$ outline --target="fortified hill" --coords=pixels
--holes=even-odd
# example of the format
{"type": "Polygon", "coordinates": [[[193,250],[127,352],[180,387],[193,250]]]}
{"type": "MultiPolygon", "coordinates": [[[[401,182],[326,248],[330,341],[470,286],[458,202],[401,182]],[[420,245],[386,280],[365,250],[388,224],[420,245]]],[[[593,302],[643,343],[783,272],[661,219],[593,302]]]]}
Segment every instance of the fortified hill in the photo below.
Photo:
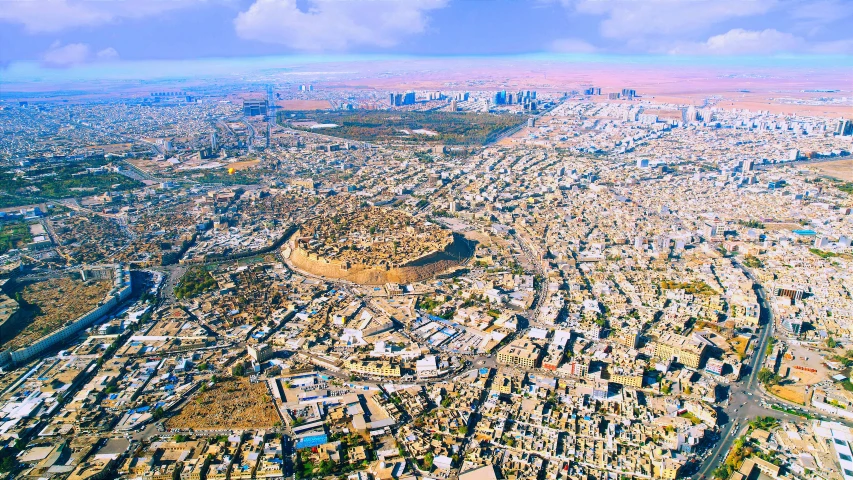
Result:
{"type": "Polygon", "coordinates": [[[459,264],[472,253],[472,248],[464,239],[435,224],[421,221],[403,212],[379,207],[359,207],[333,216],[315,218],[304,223],[289,243],[289,262],[294,266],[309,273],[329,278],[342,279],[362,284],[378,285],[389,282],[404,283],[423,280],[459,264]]]}

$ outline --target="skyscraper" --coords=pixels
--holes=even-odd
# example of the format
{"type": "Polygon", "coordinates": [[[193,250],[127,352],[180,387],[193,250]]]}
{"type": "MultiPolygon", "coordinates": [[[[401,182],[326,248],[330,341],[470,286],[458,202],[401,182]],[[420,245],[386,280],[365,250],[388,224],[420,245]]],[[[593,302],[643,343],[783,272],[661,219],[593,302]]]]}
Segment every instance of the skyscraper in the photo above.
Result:
{"type": "Polygon", "coordinates": [[[389,97],[389,107],[397,106],[412,105],[416,103],[416,97],[414,91],[410,91],[405,93],[391,93],[389,97]]]}

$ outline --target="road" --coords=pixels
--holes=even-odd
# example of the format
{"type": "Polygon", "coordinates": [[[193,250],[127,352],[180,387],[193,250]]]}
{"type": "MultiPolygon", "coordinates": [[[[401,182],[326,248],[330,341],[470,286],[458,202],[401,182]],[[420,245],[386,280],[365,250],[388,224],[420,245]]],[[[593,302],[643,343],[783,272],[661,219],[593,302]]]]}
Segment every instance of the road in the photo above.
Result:
{"type": "Polygon", "coordinates": [[[547,300],[543,297],[547,291],[546,286],[546,278],[543,263],[538,256],[534,254],[533,248],[529,245],[524,237],[512,232],[512,236],[527,258],[529,263],[534,269],[536,274],[540,276],[540,280],[538,283],[534,298],[534,302],[525,314],[528,318],[529,323],[534,323],[538,321],[541,305],[547,300]]]}
{"type": "Polygon", "coordinates": [[[188,268],[186,265],[178,264],[167,266],[159,270],[164,276],[164,280],[161,292],[161,297],[164,304],[171,304],[176,300],[174,291],[178,283],[188,268]]]}
{"type": "Polygon", "coordinates": [[[766,355],[766,347],[773,330],[773,316],[763,288],[755,279],[752,273],[742,265],[735,261],[735,266],[739,267],[754,283],[754,287],[760,308],[760,322],[763,326],[755,350],[747,364],[749,368],[749,373],[745,381],[737,382],[731,386],[728,406],[723,410],[727,417],[725,425],[721,432],[720,439],[702,463],[695,477],[710,477],[712,471],[725,460],[725,456],[742,429],[752,419],[760,415],[793,421],[801,418],[782,412],[764,407],[758,402],[764,396],[757,385],[757,374],[760,369],[766,355]]]}
{"type": "MultiPolygon", "coordinates": [[[[494,145],[506,138],[516,134],[528,125],[526,119],[525,122],[502,133],[498,135],[492,140],[486,143],[486,146],[494,145]]],[[[536,114],[525,118],[533,118],[537,120],[541,117],[546,115],[559,106],[567,99],[563,97],[550,107],[541,111],[536,114]]]]}

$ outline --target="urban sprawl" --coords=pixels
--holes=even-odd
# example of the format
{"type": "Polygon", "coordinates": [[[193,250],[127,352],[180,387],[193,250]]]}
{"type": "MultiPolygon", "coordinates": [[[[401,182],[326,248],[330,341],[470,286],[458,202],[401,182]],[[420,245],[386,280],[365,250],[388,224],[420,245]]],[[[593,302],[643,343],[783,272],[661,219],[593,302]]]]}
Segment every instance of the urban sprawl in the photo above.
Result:
{"type": "Polygon", "coordinates": [[[330,88],[319,85],[260,86],[253,90],[157,91],[131,98],[84,102],[6,101],[0,109],[0,445],[0,472],[14,479],[228,480],[273,478],[408,479],[792,479],[853,480],[853,180],[851,173],[852,120],[732,108],[713,96],[700,105],[665,103],[631,88],[608,92],[592,85],[563,91],[499,90],[388,91],[330,88]],[[301,110],[282,107],[284,101],[314,105],[301,110]]]}

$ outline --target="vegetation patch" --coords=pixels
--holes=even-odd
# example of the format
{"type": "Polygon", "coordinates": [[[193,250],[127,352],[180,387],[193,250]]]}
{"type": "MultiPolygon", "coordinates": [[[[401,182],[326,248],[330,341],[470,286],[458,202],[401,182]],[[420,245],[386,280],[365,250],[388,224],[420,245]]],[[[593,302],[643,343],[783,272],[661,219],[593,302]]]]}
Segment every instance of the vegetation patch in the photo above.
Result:
{"type": "Polygon", "coordinates": [[[94,170],[109,164],[103,157],[92,157],[81,161],[47,165],[30,169],[23,173],[15,173],[11,171],[0,172],[0,208],[34,204],[46,201],[72,197],[82,197],[112,191],[123,191],[143,187],[144,184],[118,173],[107,170],[94,170]]]}
{"type": "Polygon", "coordinates": [[[663,281],[660,284],[660,288],[664,290],[683,289],[687,294],[709,296],[716,295],[719,293],[706,283],[703,281],[695,280],[690,282],[685,282],[663,281]]]}
{"type": "Polygon", "coordinates": [[[279,112],[279,122],[293,128],[362,141],[397,141],[409,143],[429,143],[454,145],[477,144],[484,144],[494,140],[502,133],[523,123],[527,119],[514,115],[503,115],[483,113],[453,112],[409,112],[362,110],[355,111],[313,111],[279,112]],[[312,129],[311,124],[335,124],[335,128],[312,129]]]}
{"type": "Polygon", "coordinates": [[[743,260],[743,265],[749,268],[763,268],[763,262],[757,257],[753,255],[746,255],[743,260]]]}
{"type": "Polygon", "coordinates": [[[187,270],[175,289],[175,296],[179,299],[195,297],[212,289],[217,285],[215,280],[205,268],[198,266],[194,266],[187,270]]]}
{"type": "Polygon", "coordinates": [[[763,229],[766,227],[765,224],[757,220],[752,219],[750,220],[738,220],[737,223],[742,226],[749,228],[754,228],[763,229]]]}
{"type": "Polygon", "coordinates": [[[839,255],[833,252],[824,251],[816,248],[810,248],[809,251],[814,254],[824,259],[832,258],[837,256],[839,255]]]}
{"type": "Polygon", "coordinates": [[[32,241],[32,236],[31,236],[28,224],[21,222],[17,223],[12,223],[0,226],[0,254],[3,254],[12,249],[19,249],[32,241]]]}
{"type": "Polygon", "coordinates": [[[771,408],[775,410],[793,415],[799,416],[808,419],[812,419],[815,417],[810,414],[806,412],[803,412],[789,408],[776,405],[772,405],[771,408]]]}

